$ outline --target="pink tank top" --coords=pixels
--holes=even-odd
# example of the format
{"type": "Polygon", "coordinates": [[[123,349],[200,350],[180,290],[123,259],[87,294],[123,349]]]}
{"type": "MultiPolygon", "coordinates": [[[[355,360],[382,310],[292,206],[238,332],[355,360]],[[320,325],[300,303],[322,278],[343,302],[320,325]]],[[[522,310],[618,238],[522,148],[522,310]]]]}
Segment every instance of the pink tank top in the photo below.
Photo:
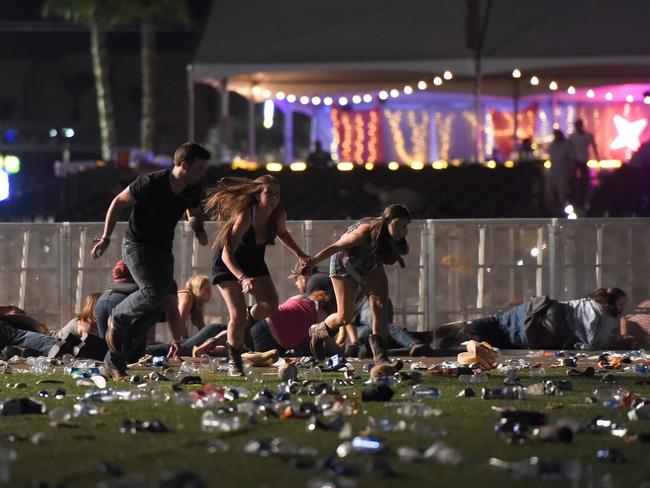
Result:
{"type": "Polygon", "coordinates": [[[308,339],[310,325],[316,322],[316,303],[310,299],[299,297],[289,299],[280,305],[277,312],[266,319],[274,331],[279,344],[286,349],[291,349],[297,347],[308,339]]]}

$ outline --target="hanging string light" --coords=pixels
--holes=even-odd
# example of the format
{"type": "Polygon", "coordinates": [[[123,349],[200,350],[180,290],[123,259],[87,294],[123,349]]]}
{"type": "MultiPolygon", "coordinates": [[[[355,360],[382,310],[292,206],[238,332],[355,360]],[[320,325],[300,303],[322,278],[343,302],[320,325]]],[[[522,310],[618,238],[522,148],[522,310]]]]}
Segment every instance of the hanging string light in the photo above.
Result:
{"type": "MultiPolygon", "coordinates": [[[[287,94],[282,91],[278,91],[274,94],[269,90],[255,85],[251,90],[252,95],[256,97],[261,95],[265,98],[269,98],[274,97],[278,100],[285,100],[289,103],[299,102],[303,105],[311,104],[317,106],[321,104],[328,106],[333,105],[335,101],[341,106],[348,105],[350,102],[354,104],[367,103],[371,103],[375,97],[370,93],[358,94],[354,94],[349,98],[343,95],[336,100],[330,96],[320,97],[322,96],[302,96],[298,97],[292,94],[287,94]]],[[[390,89],[382,89],[378,91],[376,96],[379,100],[384,101],[390,98],[396,98],[400,96],[400,93],[407,96],[415,94],[415,89],[413,85],[407,84],[400,90],[394,88],[390,89]]],[[[446,81],[452,80],[454,76],[450,70],[446,70],[441,76],[435,76],[432,81],[433,85],[440,86],[446,81]]],[[[420,80],[416,84],[418,90],[422,91],[427,89],[429,85],[425,80],[420,80]]]]}

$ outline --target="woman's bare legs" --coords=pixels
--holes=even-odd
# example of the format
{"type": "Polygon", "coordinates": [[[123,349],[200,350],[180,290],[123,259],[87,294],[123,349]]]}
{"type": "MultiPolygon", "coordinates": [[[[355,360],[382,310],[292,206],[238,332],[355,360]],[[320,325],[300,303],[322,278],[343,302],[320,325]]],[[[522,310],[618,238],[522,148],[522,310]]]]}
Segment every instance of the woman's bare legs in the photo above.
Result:
{"type": "Polygon", "coordinates": [[[310,348],[313,355],[318,359],[323,360],[327,352],[326,345],[327,339],[333,336],[338,329],[351,321],[354,313],[355,305],[355,297],[358,286],[357,282],[349,277],[332,277],[332,282],[336,298],[337,308],[336,312],[330,315],[322,322],[318,324],[314,324],[310,329],[310,348]]]}
{"type": "Polygon", "coordinates": [[[387,277],[383,268],[379,267],[371,272],[366,277],[366,283],[361,285],[364,293],[368,298],[370,308],[372,315],[372,333],[378,335],[385,341],[388,336],[387,314],[386,310],[388,299],[388,284],[387,277]]]}
{"type": "Polygon", "coordinates": [[[366,282],[362,286],[363,291],[368,298],[372,316],[372,333],[369,337],[369,342],[375,363],[382,369],[375,374],[382,375],[392,374],[397,370],[401,369],[402,365],[401,361],[391,363],[388,357],[387,349],[388,329],[387,313],[386,309],[388,300],[388,282],[385,272],[381,266],[371,272],[366,277],[366,282]]]}
{"type": "Polygon", "coordinates": [[[251,309],[250,313],[255,321],[261,320],[275,313],[278,308],[278,297],[276,289],[270,276],[266,275],[253,278],[253,287],[250,293],[254,298],[256,303],[251,309]]]}
{"type": "Polygon", "coordinates": [[[329,329],[333,331],[350,322],[353,317],[356,304],[356,294],[358,287],[358,283],[349,277],[333,277],[331,279],[336,297],[337,311],[326,318],[324,322],[329,329]]]}

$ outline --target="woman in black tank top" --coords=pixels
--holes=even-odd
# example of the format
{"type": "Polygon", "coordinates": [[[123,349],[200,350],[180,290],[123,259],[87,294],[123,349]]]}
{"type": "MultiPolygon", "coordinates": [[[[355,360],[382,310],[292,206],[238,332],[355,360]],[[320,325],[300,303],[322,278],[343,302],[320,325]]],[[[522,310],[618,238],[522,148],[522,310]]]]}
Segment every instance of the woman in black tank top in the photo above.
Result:
{"type": "Polygon", "coordinates": [[[274,313],[278,306],[277,293],[264,260],[265,246],[274,244],[275,236],[293,252],[301,263],[306,263],[309,258],[295,242],[286,227],[286,212],[278,206],[280,195],[280,186],[272,175],[265,175],[254,180],[243,178],[223,178],[208,198],[205,205],[206,213],[216,220],[223,221],[223,226],[217,238],[215,254],[213,261],[213,284],[217,285],[227,305],[230,317],[228,324],[227,343],[230,376],[243,376],[241,355],[247,328],[254,323],[274,313]],[[257,303],[250,309],[246,309],[245,293],[250,293],[257,303]]]}

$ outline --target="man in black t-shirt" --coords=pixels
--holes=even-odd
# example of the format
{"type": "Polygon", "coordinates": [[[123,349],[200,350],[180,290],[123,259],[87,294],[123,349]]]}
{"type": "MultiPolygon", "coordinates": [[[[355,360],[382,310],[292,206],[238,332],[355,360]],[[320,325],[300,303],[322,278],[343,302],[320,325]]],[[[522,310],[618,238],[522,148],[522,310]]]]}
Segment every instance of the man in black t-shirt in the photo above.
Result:
{"type": "MultiPolygon", "coordinates": [[[[100,257],[109,245],[112,232],[122,210],[132,207],[127,230],[122,243],[122,256],[139,289],[115,307],[109,320],[106,339],[109,349],[105,362],[115,380],[126,377],[126,358],[130,350],[144,335],[149,327],[155,322],[174,283],[172,245],[176,225],[185,212],[200,244],[205,246],[208,240],[203,225],[201,213],[202,189],[199,183],[205,174],[210,153],[198,144],[186,142],[175,151],[173,169],[158,171],[140,176],[113,199],[106,216],[103,235],[96,243],[91,252],[93,259],[100,257]]],[[[182,337],[174,337],[174,341],[180,341],[182,337]]]]}

